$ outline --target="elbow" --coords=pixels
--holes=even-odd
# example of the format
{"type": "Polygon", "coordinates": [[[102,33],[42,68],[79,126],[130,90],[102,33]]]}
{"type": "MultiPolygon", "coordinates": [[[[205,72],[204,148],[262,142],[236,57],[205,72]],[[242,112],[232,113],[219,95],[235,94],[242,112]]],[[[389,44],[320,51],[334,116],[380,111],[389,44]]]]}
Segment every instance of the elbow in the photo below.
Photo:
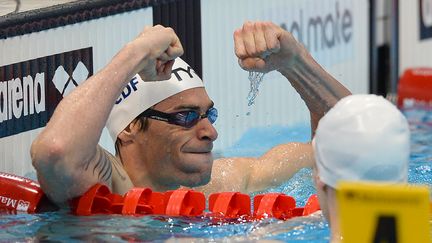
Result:
{"type": "Polygon", "coordinates": [[[76,159],[70,149],[68,144],[65,139],[40,136],[34,140],[31,146],[30,152],[33,166],[37,173],[38,181],[42,189],[51,201],[56,203],[58,205],[62,205],[70,199],[80,195],[85,192],[85,186],[96,183],[93,178],[88,178],[87,174],[81,173],[84,171],[76,169],[76,163],[73,163],[76,159]]]}
{"type": "Polygon", "coordinates": [[[37,137],[33,142],[31,146],[30,152],[32,163],[35,169],[39,172],[43,168],[50,164],[54,164],[55,162],[60,161],[65,157],[66,149],[65,143],[59,140],[55,139],[48,139],[41,137],[37,137]]]}
{"type": "Polygon", "coordinates": [[[42,189],[49,199],[57,205],[62,205],[63,202],[67,200],[66,194],[64,196],[64,191],[58,190],[55,185],[54,181],[58,181],[58,169],[61,164],[62,158],[64,158],[64,146],[61,146],[60,143],[52,142],[54,143],[48,143],[46,139],[38,137],[33,142],[31,146],[30,152],[32,164],[36,171],[39,183],[42,189]]]}

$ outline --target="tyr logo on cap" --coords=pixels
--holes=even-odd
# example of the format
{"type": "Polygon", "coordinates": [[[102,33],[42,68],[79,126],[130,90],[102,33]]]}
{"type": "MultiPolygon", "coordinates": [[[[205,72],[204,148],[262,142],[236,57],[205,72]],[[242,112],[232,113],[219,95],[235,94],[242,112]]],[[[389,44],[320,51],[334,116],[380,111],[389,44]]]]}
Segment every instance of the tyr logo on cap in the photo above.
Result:
{"type": "Polygon", "coordinates": [[[172,70],[172,74],[174,74],[178,81],[182,81],[183,80],[180,75],[180,72],[184,72],[188,74],[191,79],[193,78],[193,76],[191,72],[192,71],[196,74],[194,70],[189,66],[187,66],[187,69],[185,69],[181,67],[177,68],[172,70]]]}

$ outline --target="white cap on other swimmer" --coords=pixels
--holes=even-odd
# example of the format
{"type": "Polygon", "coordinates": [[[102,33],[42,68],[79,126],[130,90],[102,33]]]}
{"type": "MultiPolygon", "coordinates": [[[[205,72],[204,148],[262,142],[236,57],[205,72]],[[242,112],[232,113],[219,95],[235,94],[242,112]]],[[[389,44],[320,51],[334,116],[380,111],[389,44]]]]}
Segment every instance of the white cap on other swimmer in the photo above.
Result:
{"type": "Polygon", "coordinates": [[[340,100],[320,121],[317,128],[313,143],[319,179],[333,188],[337,188],[337,183],[342,180],[349,181],[360,181],[407,182],[408,166],[410,151],[410,136],[409,127],[406,119],[400,111],[392,104],[382,97],[374,95],[351,95],[340,100]]]}
{"type": "Polygon", "coordinates": [[[181,59],[177,58],[172,68],[172,74],[170,80],[160,81],[143,81],[139,75],[135,75],[131,81],[126,86],[114,105],[107,121],[106,125],[114,142],[116,141],[118,135],[122,130],[140,114],[144,111],[169,97],[188,89],[200,87],[204,87],[203,81],[201,79],[189,65],[181,59]]]}

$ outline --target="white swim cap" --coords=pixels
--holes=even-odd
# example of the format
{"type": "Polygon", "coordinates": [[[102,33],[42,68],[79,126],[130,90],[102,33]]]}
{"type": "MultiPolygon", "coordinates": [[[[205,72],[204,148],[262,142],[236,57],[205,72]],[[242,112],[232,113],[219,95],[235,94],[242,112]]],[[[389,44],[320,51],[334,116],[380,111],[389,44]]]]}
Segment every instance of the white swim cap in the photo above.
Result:
{"type": "Polygon", "coordinates": [[[319,122],[314,139],[313,144],[319,179],[335,189],[340,180],[352,181],[406,182],[407,178],[410,149],[410,136],[409,127],[406,119],[400,111],[392,104],[382,97],[374,95],[351,95],[340,100],[319,122]]]}
{"type": "Polygon", "coordinates": [[[199,87],[204,87],[203,82],[191,67],[181,59],[177,58],[173,66],[171,78],[169,80],[161,81],[143,81],[138,74],[128,83],[114,105],[107,121],[106,125],[114,142],[116,141],[118,135],[123,129],[141,113],[154,105],[171,96],[188,89],[199,87]]]}

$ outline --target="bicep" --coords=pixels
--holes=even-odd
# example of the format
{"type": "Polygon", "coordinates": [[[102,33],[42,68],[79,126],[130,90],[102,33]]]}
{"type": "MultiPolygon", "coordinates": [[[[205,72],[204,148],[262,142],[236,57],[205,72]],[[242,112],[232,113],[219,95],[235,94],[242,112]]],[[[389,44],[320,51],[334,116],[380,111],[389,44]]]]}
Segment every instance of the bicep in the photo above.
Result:
{"type": "Polygon", "coordinates": [[[312,147],[310,143],[288,143],[286,144],[278,145],[256,160],[252,167],[251,178],[248,184],[248,190],[250,192],[263,190],[269,187],[278,186],[289,179],[297,172],[301,169],[307,167],[312,167],[314,160],[312,147]]]}

